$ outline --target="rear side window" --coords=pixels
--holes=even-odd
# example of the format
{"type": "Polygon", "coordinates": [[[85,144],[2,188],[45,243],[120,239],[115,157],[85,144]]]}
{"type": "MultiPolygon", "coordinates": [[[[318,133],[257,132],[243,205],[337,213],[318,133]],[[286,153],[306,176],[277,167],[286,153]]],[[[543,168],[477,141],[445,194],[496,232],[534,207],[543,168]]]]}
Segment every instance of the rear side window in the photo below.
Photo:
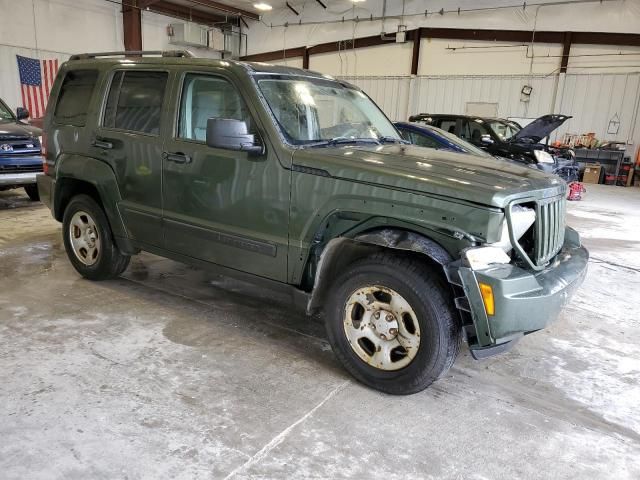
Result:
{"type": "Polygon", "coordinates": [[[426,135],[420,134],[421,133],[412,132],[412,143],[418,146],[426,147],[431,148],[439,148],[440,144],[432,138],[426,135]]]}
{"type": "Polygon", "coordinates": [[[436,125],[437,126],[443,130],[447,131],[449,133],[455,134],[456,126],[456,121],[455,119],[447,120],[449,119],[444,119],[439,121],[436,125]]]}
{"type": "Polygon", "coordinates": [[[112,128],[155,135],[159,134],[163,101],[168,77],[168,72],[140,71],[119,71],[114,75],[107,99],[103,120],[103,127],[112,128]]]}
{"type": "Polygon", "coordinates": [[[90,102],[98,77],[98,70],[74,70],[67,73],[63,81],[58,98],[54,113],[54,121],[59,124],[78,126],[84,126],[86,123],[87,112],[89,108],[90,102]]]}

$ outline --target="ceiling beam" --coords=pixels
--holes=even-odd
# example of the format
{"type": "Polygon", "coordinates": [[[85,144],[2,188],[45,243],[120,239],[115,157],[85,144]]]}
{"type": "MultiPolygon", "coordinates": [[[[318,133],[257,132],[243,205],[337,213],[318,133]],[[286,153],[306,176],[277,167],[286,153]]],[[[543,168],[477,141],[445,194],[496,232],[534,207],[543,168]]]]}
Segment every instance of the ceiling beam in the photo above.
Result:
{"type": "Polygon", "coordinates": [[[138,4],[139,8],[144,9],[145,9],[151,5],[158,2],[160,0],[138,0],[138,4]]]}
{"type": "Polygon", "coordinates": [[[200,6],[209,8],[216,11],[230,15],[236,16],[240,16],[245,18],[257,21],[260,19],[260,15],[254,12],[253,12],[212,0],[187,0],[192,4],[200,6]]]}
{"type": "MultiPolygon", "coordinates": [[[[537,43],[548,43],[561,44],[564,48],[570,42],[569,49],[571,44],[613,45],[618,46],[635,46],[640,47],[640,34],[628,33],[537,31],[533,34],[527,30],[494,30],[421,27],[407,32],[407,38],[414,41],[414,49],[412,57],[412,72],[417,70],[417,60],[420,53],[419,48],[416,44],[416,37],[458,40],[495,41],[519,43],[530,43],[532,40],[537,43]]],[[[249,55],[241,58],[250,61],[268,61],[297,56],[301,57],[315,54],[328,53],[394,43],[394,40],[383,40],[380,35],[322,43],[308,48],[302,47],[289,48],[285,52],[279,50],[249,55]]]]}
{"type": "Polygon", "coordinates": [[[306,47],[297,47],[284,50],[272,51],[259,54],[249,55],[241,58],[246,61],[263,62],[267,62],[277,60],[282,60],[286,58],[304,57],[306,49],[306,47]]]}
{"type": "MultiPolygon", "coordinates": [[[[192,11],[196,11],[214,15],[218,13],[231,16],[244,18],[257,21],[261,18],[257,13],[248,11],[240,8],[225,4],[212,0],[188,0],[193,6],[192,11]],[[209,12],[205,9],[213,10],[215,12],[209,12]]],[[[141,9],[149,8],[150,10],[154,10],[153,6],[159,3],[170,3],[172,2],[161,0],[139,0],[138,5],[141,9]]],[[[171,4],[177,7],[189,9],[186,5],[171,4]]]]}
{"type": "Polygon", "coordinates": [[[213,14],[199,10],[195,10],[182,5],[173,4],[164,0],[158,0],[151,4],[147,7],[150,11],[176,18],[195,22],[203,24],[208,24],[221,23],[227,20],[224,16],[213,14]]]}

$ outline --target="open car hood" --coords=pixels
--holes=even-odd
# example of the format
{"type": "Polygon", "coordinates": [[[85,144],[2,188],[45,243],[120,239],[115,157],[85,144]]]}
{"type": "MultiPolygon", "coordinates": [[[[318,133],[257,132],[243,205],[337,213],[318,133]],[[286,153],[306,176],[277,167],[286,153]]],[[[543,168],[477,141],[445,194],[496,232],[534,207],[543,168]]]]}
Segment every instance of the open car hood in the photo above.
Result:
{"type": "Polygon", "coordinates": [[[573,117],[564,115],[552,114],[548,114],[538,118],[523,128],[512,137],[510,141],[515,142],[523,140],[528,140],[537,143],[549,135],[566,121],[573,117]]]}

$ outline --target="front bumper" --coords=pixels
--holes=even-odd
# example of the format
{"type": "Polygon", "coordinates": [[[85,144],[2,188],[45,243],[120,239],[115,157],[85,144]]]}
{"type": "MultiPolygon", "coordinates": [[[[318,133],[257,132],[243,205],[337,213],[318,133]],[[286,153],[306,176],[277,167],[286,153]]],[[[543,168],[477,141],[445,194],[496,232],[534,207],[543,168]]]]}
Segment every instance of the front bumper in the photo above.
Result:
{"type": "Polygon", "coordinates": [[[479,270],[473,270],[458,261],[448,267],[448,275],[451,282],[459,285],[464,289],[465,297],[456,299],[457,307],[470,312],[476,337],[470,343],[471,352],[474,358],[482,358],[505,351],[524,335],[544,328],[557,317],[572,295],[582,282],[586,274],[589,255],[587,250],[581,246],[579,235],[573,229],[566,227],[563,247],[553,261],[546,269],[536,272],[524,269],[512,264],[498,264],[479,270]],[[488,284],[492,287],[495,309],[494,315],[487,315],[478,283],[488,284]]]}

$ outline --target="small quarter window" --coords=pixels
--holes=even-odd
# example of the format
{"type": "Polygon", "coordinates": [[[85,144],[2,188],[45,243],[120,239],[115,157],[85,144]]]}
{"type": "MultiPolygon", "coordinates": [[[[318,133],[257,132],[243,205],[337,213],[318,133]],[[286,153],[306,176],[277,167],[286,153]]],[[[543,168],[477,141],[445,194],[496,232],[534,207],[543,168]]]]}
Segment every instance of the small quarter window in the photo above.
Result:
{"type": "Polygon", "coordinates": [[[77,126],[84,126],[86,123],[86,119],[92,95],[96,85],[98,76],[98,70],[72,70],[67,73],[61,87],[54,113],[54,121],[59,124],[77,126]]]}
{"type": "Polygon", "coordinates": [[[140,71],[119,71],[114,74],[107,100],[103,121],[104,127],[158,135],[160,130],[160,121],[164,96],[168,77],[168,72],[140,71]]]}

